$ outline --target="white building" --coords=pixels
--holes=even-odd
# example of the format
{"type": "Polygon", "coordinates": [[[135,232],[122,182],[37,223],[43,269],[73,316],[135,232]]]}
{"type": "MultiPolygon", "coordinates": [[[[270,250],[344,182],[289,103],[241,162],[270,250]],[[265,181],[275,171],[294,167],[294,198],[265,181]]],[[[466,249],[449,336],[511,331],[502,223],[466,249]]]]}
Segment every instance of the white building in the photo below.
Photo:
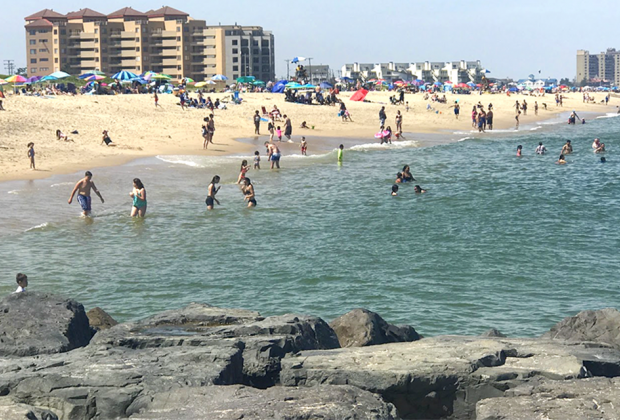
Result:
{"type": "Polygon", "coordinates": [[[450,81],[456,83],[479,82],[484,72],[479,60],[473,61],[433,62],[399,63],[359,64],[361,63],[345,64],[341,70],[341,77],[348,77],[354,79],[368,80],[374,78],[383,79],[389,82],[396,80],[407,80],[420,79],[429,82],[437,81],[442,82],[450,81]]]}

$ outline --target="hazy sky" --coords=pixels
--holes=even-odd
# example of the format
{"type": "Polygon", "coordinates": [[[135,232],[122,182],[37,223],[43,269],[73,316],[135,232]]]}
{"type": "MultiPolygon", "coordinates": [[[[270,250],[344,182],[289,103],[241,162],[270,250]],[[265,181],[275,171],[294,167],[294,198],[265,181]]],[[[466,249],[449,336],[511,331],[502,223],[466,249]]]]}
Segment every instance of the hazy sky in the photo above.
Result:
{"type": "MultiPolygon", "coordinates": [[[[285,60],[298,56],[313,57],[313,64],[328,64],[337,72],[343,64],[355,62],[389,62],[481,60],[483,66],[492,71],[491,77],[523,78],[532,73],[546,77],[575,77],[576,49],[586,49],[593,53],[612,47],[620,48],[620,30],[617,0],[593,0],[589,1],[559,0],[482,1],[468,2],[457,0],[387,0],[377,1],[361,0],[347,1],[321,0],[306,1],[238,0],[187,0],[183,2],[169,1],[166,5],[179,9],[198,19],[205,19],[208,24],[228,24],[259,25],[274,32],[276,48],[276,74],[283,75],[286,71],[285,60]]],[[[65,13],[87,7],[106,14],[127,6],[146,11],[163,5],[143,0],[109,0],[104,2],[63,0],[49,1],[20,0],[2,3],[3,23],[0,27],[0,60],[13,59],[18,67],[26,66],[24,17],[45,8],[65,13]]]]}

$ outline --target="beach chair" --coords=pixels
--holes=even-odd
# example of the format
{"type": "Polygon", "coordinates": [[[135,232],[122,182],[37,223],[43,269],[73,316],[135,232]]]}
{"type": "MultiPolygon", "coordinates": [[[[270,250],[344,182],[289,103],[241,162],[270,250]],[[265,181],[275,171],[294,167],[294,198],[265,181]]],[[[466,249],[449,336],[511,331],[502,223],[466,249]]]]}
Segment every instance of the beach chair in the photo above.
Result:
{"type": "Polygon", "coordinates": [[[262,106],[261,108],[262,112],[262,116],[265,117],[270,117],[270,115],[267,111],[265,106],[262,106]]]}

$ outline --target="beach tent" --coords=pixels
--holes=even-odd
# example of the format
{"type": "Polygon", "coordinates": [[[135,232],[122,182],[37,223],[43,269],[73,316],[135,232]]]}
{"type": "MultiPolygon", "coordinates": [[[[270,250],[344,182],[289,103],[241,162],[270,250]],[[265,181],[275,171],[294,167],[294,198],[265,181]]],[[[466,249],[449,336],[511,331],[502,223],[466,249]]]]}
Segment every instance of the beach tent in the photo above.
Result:
{"type": "Polygon", "coordinates": [[[276,82],[273,87],[272,89],[272,93],[283,93],[285,89],[285,87],[288,83],[288,81],[286,80],[281,80],[277,82],[276,82]]]}
{"type": "Polygon", "coordinates": [[[360,89],[352,95],[350,99],[352,101],[356,101],[360,102],[364,100],[368,93],[368,90],[364,89],[360,89]]]}

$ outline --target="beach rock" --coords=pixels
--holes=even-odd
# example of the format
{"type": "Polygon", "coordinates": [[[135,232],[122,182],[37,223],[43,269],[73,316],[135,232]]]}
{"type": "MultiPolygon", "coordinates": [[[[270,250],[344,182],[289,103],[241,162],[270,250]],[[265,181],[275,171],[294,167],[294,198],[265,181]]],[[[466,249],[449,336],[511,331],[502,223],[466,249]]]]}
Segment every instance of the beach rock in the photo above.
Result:
{"type": "Polygon", "coordinates": [[[179,420],[211,419],[216,420],[259,419],[287,419],[308,420],[312,419],[333,420],[388,420],[398,418],[393,405],[384,402],[379,396],[352,386],[321,386],[309,388],[283,387],[275,387],[263,390],[238,385],[236,386],[217,386],[177,390],[150,396],[140,397],[128,408],[127,413],[132,420],[174,419],[179,420]]]}
{"type": "Polygon", "coordinates": [[[444,336],[407,343],[395,343],[368,347],[348,348],[326,351],[306,351],[286,357],[282,362],[281,383],[286,386],[352,385],[381,395],[385,401],[393,403],[402,418],[424,418],[432,419],[448,417],[456,419],[473,418],[476,403],[482,399],[502,396],[505,391],[523,383],[533,377],[540,376],[557,380],[588,377],[595,374],[609,376],[620,375],[620,352],[604,344],[588,343],[567,343],[558,341],[537,339],[514,339],[444,336]]]}
{"type": "Polygon", "coordinates": [[[533,381],[524,384],[506,392],[504,397],[479,400],[476,406],[476,420],[521,420],[544,419],[554,420],[583,419],[617,420],[620,406],[620,379],[593,378],[562,381],[554,381],[537,378],[533,381]]]}
{"type": "Polygon", "coordinates": [[[479,336],[484,337],[490,337],[505,338],[506,336],[498,330],[494,328],[491,328],[479,336]]]}
{"type": "Polygon", "coordinates": [[[108,329],[118,324],[118,322],[102,309],[98,307],[95,307],[87,312],[86,314],[88,318],[90,326],[97,331],[108,329]]]}
{"type": "Polygon", "coordinates": [[[6,296],[0,302],[0,356],[28,356],[40,354],[48,354],[64,352],[85,346],[89,343],[94,333],[90,326],[89,322],[82,305],[73,300],[49,294],[33,292],[25,292],[6,296]]]}
{"type": "Polygon", "coordinates": [[[620,312],[612,307],[600,310],[594,311],[589,310],[580,312],[576,316],[566,318],[554,326],[546,333],[541,337],[545,338],[575,341],[590,341],[609,344],[620,350],[620,312]]]}
{"type": "Polygon", "coordinates": [[[51,411],[31,406],[32,405],[18,403],[14,399],[6,397],[0,397],[0,419],[7,420],[58,420],[58,416],[51,411]]]}
{"type": "Polygon", "coordinates": [[[387,323],[381,316],[374,312],[364,309],[355,309],[333,320],[329,325],[336,333],[341,347],[359,347],[398,342],[409,342],[418,340],[421,338],[411,326],[397,326],[387,323]]]}
{"type": "Polygon", "coordinates": [[[320,318],[290,315],[263,318],[257,312],[215,308],[208,305],[192,304],[184,308],[159,314],[140,321],[121,324],[98,332],[88,346],[67,353],[51,355],[45,358],[31,357],[0,359],[0,395],[8,395],[20,402],[25,402],[54,411],[61,419],[108,419],[123,418],[128,408],[137,397],[169,392],[174,389],[223,385],[245,384],[263,388],[275,385],[279,380],[281,359],[287,354],[309,349],[324,349],[338,347],[337,337],[331,328],[320,318]]]}

